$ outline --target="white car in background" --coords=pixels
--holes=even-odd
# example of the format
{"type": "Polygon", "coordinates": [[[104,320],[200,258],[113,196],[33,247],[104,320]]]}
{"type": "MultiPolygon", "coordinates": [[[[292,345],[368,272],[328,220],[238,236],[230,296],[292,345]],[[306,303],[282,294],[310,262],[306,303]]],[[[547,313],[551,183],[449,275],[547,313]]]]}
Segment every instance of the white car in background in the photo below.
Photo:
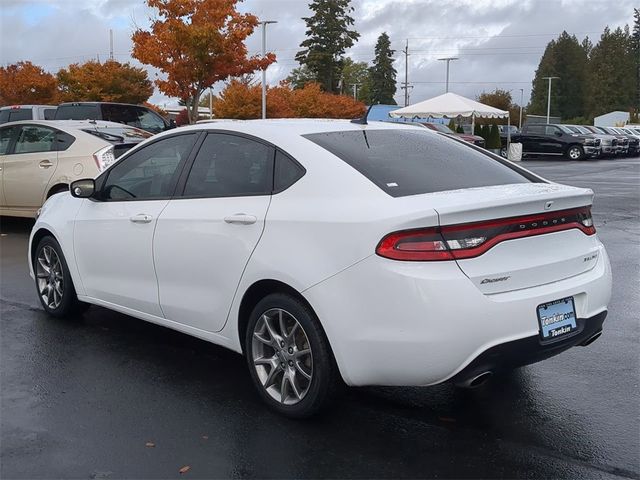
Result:
{"type": "Polygon", "coordinates": [[[139,129],[110,122],[86,121],[23,121],[6,123],[0,126],[0,215],[26,217],[35,217],[38,210],[47,198],[57,193],[68,190],[70,183],[76,179],[96,176],[117,158],[133,146],[152,135],[139,129]]]}
{"type": "Polygon", "coordinates": [[[8,122],[30,120],[52,120],[56,112],[57,106],[53,105],[14,105],[8,106],[0,107],[0,125],[8,122]]]}
{"type": "Polygon", "coordinates": [[[137,146],[97,178],[72,182],[70,194],[55,195],[46,202],[30,236],[29,263],[43,308],[54,317],[68,316],[85,304],[95,304],[192,335],[244,354],[255,386],[267,405],[293,418],[311,415],[324,405],[340,380],[349,385],[431,385],[447,381],[473,386],[483,383],[492,373],[542,360],[576,345],[587,345],[600,336],[611,292],[611,271],[606,251],[597,236],[591,213],[592,191],[549,182],[503,159],[421,127],[383,123],[358,124],[346,121],[300,120],[272,120],[202,124],[163,133],[137,146]]]}

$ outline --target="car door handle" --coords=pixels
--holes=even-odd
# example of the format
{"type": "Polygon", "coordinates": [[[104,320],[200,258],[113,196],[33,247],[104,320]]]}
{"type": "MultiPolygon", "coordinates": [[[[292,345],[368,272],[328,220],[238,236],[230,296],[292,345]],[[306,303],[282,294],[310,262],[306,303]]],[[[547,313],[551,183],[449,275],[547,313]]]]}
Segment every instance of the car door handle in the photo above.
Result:
{"type": "Polygon", "coordinates": [[[39,167],[42,168],[49,168],[53,166],[54,164],[49,160],[43,160],[39,163],[39,167]]]}
{"type": "Polygon", "coordinates": [[[235,214],[224,218],[224,222],[231,224],[250,225],[256,223],[257,217],[249,215],[242,213],[238,213],[240,214],[235,214]]]}
{"type": "Polygon", "coordinates": [[[138,214],[131,217],[130,216],[130,221],[134,223],[146,224],[151,222],[153,218],[151,215],[145,214],[138,214]]]}

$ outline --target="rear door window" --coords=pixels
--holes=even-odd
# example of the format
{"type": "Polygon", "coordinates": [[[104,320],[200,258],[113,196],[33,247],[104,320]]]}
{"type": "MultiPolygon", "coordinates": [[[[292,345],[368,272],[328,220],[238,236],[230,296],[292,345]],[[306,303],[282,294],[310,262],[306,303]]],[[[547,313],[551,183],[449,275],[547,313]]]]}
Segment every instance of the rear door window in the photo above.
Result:
{"type": "Polygon", "coordinates": [[[417,130],[358,130],[304,135],[304,137],[335,155],[357,170],[385,192],[394,197],[486,186],[525,183],[530,183],[530,179],[498,160],[458,141],[445,136],[417,130]]]}
{"type": "Polygon", "coordinates": [[[46,152],[56,150],[56,130],[42,126],[30,125],[25,125],[21,127],[14,149],[14,154],[46,152]]]}
{"type": "Polygon", "coordinates": [[[269,195],[272,191],[274,148],[251,139],[233,135],[214,133],[207,136],[196,157],[186,182],[183,196],[188,197],[221,197],[263,195],[269,195]]]}

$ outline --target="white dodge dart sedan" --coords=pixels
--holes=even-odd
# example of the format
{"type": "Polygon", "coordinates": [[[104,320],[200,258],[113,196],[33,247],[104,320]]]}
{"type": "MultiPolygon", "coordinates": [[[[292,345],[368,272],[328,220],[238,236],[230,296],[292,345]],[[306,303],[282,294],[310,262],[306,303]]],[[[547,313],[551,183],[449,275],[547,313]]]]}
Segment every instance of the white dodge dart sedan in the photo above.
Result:
{"type": "Polygon", "coordinates": [[[55,195],[46,202],[30,236],[29,263],[44,310],[55,317],[68,316],[89,303],[102,306],[219,344],[245,355],[258,393],[273,408],[291,417],[306,417],[325,405],[338,384],[426,386],[448,381],[473,387],[482,383],[494,372],[536,362],[578,345],[588,345],[601,335],[611,291],[611,271],[606,251],[598,239],[591,214],[592,191],[549,182],[516,165],[473,146],[423,128],[396,124],[319,120],[272,120],[200,124],[159,134],[133,148],[97,178],[74,181],[68,194],[55,195]]]}

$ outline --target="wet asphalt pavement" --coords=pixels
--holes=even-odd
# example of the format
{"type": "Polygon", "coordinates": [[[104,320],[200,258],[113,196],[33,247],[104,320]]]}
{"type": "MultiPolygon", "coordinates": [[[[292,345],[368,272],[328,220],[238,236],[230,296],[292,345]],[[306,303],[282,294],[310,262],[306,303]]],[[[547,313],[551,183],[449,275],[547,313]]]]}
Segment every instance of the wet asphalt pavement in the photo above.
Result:
{"type": "Polygon", "coordinates": [[[322,416],[306,421],[291,421],[266,410],[254,392],[242,357],[203,341],[94,306],[83,317],[63,320],[48,319],[39,306],[26,266],[27,241],[32,222],[1,218],[0,321],[0,462],[0,478],[337,478],[408,477],[595,478],[640,478],[640,221],[640,158],[581,162],[534,160],[523,165],[554,181],[592,188],[596,193],[594,214],[599,235],[610,253],[614,275],[614,290],[603,337],[591,346],[574,348],[559,356],[494,379],[476,390],[463,390],[447,385],[425,388],[351,388],[322,416]]]}

